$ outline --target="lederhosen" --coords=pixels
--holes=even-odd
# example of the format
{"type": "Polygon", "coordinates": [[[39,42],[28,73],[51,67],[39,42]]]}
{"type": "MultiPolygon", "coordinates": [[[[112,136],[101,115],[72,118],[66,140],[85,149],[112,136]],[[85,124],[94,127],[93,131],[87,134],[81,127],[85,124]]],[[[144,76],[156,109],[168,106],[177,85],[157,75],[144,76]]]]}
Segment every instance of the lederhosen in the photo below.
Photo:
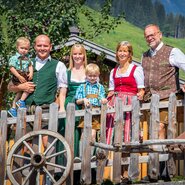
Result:
{"type": "MultiPolygon", "coordinates": [[[[22,70],[17,70],[17,71],[21,76],[25,78],[26,81],[28,81],[28,76],[29,72],[25,71],[23,71],[22,66],[22,60],[25,59],[23,60],[28,60],[28,58],[19,57],[18,59],[20,63],[20,69],[22,70]]],[[[18,78],[14,75],[12,77],[12,82],[15,86],[16,85],[20,84],[20,82],[18,78]]]]}

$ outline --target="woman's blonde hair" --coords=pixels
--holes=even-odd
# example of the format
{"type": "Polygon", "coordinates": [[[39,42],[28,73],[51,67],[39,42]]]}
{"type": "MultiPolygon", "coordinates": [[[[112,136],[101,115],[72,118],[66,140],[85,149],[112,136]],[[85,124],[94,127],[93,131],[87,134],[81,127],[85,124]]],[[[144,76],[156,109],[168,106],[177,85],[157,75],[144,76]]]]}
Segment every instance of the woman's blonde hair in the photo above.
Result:
{"type": "Polygon", "coordinates": [[[80,50],[84,55],[84,67],[88,66],[87,65],[87,58],[86,51],[83,45],[81,44],[77,44],[79,43],[75,44],[74,44],[71,49],[69,63],[69,68],[67,69],[71,70],[74,66],[73,55],[74,49],[79,48],[80,48],[80,50]]]}
{"type": "Polygon", "coordinates": [[[98,65],[93,63],[91,63],[87,65],[85,69],[85,73],[86,75],[91,73],[100,75],[100,70],[98,65]]]}
{"type": "Polygon", "coordinates": [[[133,50],[131,43],[130,43],[127,41],[123,41],[119,43],[118,44],[116,48],[116,59],[119,63],[118,50],[121,49],[119,48],[123,46],[127,47],[130,54],[131,55],[129,60],[130,64],[132,62],[133,50]]]}

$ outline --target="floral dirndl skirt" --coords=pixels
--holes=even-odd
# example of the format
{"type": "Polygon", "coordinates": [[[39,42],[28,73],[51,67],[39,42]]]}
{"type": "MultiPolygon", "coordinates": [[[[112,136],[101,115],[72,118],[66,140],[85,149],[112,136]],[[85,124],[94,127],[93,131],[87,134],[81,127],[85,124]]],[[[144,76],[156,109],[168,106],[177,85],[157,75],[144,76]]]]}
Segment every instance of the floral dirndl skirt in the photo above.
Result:
{"type": "MultiPolygon", "coordinates": [[[[114,123],[115,113],[109,113],[111,114],[107,114],[106,125],[106,140],[107,144],[111,144],[113,143],[114,129],[114,123]]],[[[131,105],[132,97],[136,94],[128,93],[119,92],[110,97],[108,104],[108,106],[115,107],[116,99],[116,97],[118,97],[122,99],[123,105],[131,105]]],[[[124,122],[125,122],[123,130],[123,141],[125,142],[129,142],[131,137],[130,138],[131,132],[131,112],[125,112],[124,115],[124,122]]]]}

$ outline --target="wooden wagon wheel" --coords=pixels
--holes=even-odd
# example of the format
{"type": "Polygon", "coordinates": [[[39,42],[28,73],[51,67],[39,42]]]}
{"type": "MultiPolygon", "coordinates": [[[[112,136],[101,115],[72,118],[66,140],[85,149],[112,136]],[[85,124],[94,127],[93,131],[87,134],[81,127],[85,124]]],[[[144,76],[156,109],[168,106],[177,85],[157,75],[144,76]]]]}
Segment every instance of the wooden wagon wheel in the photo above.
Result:
{"type": "Polygon", "coordinates": [[[40,185],[40,178],[43,178],[43,176],[49,177],[49,181],[54,185],[61,185],[66,179],[69,174],[71,166],[72,161],[71,156],[71,151],[69,146],[64,137],[57,133],[52,131],[46,130],[36,131],[30,132],[18,140],[13,146],[10,151],[8,155],[7,162],[7,173],[10,180],[14,185],[24,185],[32,179],[35,173],[35,184],[40,185]],[[62,164],[56,164],[55,157],[60,157],[64,160],[62,164]],[[55,151],[57,144],[63,145],[63,150],[58,152],[55,151]],[[47,136],[48,142],[47,146],[43,147],[43,137],[47,136]],[[55,175],[56,170],[60,175],[57,181],[55,175]],[[21,177],[21,183],[19,178],[19,184],[17,181],[18,176],[21,177]],[[25,156],[25,147],[27,152],[25,156]],[[27,175],[24,174],[27,169],[27,175]]]}

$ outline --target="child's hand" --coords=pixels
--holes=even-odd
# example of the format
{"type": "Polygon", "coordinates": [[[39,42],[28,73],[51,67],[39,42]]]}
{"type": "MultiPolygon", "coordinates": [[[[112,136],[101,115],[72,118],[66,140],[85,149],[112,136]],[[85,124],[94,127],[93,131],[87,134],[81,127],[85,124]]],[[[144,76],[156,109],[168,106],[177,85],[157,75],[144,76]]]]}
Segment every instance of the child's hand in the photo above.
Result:
{"type": "Polygon", "coordinates": [[[90,103],[88,99],[86,98],[83,99],[84,105],[86,107],[90,107],[90,103]]]}
{"type": "Polygon", "coordinates": [[[105,104],[109,101],[105,98],[101,99],[101,104],[105,104]]]}
{"type": "Polygon", "coordinates": [[[27,76],[28,76],[28,80],[32,80],[33,76],[33,73],[30,72],[27,76]]]}
{"type": "Polygon", "coordinates": [[[23,83],[27,82],[25,78],[24,77],[20,75],[18,78],[21,83],[23,83]]]}
{"type": "Polygon", "coordinates": [[[138,93],[137,92],[137,96],[138,100],[143,100],[143,97],[145,93],[144,89],[140,89],[138,93]]]}

